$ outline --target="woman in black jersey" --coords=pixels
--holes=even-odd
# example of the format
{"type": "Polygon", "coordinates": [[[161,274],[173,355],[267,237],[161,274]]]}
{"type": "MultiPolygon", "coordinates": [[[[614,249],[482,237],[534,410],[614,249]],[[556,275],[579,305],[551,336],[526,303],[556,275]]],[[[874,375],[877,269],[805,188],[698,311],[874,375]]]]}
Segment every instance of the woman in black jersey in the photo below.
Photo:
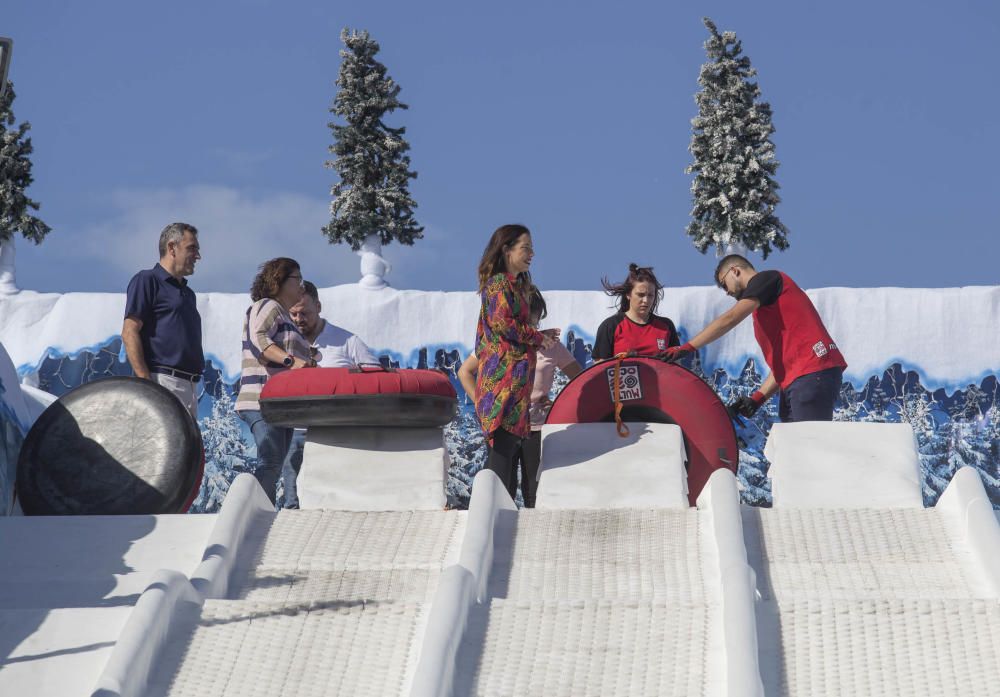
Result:
{"type": "Polygon", "coordinates": [[[592,352],[593,360],[609,359],[621,352],[637,356],[656,356],[670,347],[680,344],[674,324],[669,318],[658,316],[655,312],[663,292],[663,287],[656,278],[651,267],[639,267],[633,263],[629,265],[629,275],[621,284],[612,284],[606,279],[602,279],[602,285],[609,296],[618,297],[618,312],[602,322],[598,330],[592,352]]]}

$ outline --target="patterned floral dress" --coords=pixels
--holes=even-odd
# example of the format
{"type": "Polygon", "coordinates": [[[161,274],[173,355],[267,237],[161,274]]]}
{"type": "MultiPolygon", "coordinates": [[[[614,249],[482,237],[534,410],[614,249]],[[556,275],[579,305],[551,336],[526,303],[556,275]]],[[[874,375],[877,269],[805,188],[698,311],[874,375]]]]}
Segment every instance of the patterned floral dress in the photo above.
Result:
{"type": "Polygon", "coordinates": [[[481,294],[482,303],[476,338],[476,353],[479,363],[476,382],[476,412],[483,430],[492,443],[492,435],[499,427],[518,437],[525,438],[530,435],[529,407],[536,360],[536,350],[542,343],[542,334],[530,324],[529,303],[525,293],[517,286],[515,274],[497,274],[490,278],[481,294]]]}

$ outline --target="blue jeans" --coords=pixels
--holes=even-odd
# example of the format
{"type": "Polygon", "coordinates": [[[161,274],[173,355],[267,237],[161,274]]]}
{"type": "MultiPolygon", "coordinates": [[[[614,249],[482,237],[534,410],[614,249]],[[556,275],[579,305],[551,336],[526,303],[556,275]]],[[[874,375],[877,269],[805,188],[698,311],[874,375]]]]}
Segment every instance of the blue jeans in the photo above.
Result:
{"type": "Polygon", "coordinates": [[[835,403],[841,390],[843,369],[836,367],[801,376],[795,380],[785,389],[780,392],[779,417],[783,423],[803,421],[832,421],[835,403]]]}
{"type": "Polygon", "coordinates": [[[296,477],[300,472],[303,459],[305,440],[305,431],[300,429],[294,429],[290,447],[288,461],[296,477]]]}
{"type": "Polygon", "coordinates": [[[268,424],[263,418],[259,410],[238,411],[239,416],[249,427],[253,435],[257,448],[257,464],[254,475],[273,504],[276,499],[276,488],[291,441],[293,428],[279,427],[268,424]]]}

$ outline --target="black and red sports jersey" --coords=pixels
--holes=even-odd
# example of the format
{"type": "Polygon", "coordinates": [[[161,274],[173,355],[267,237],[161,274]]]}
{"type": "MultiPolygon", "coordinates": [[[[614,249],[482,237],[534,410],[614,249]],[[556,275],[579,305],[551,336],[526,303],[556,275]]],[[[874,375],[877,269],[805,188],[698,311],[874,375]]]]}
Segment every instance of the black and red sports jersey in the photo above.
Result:
{"type": "Polygon", "coordinates": [[[761,304],[753,313],[754,333],[774,378],[782,389],[801,376],[836,367],[847,368],[846,361],[825,327],[810,299],[786,274],[778,271],[761,271],[751,278],[739,299],[755,298],[761,304]]]}
{"type": "Polygon", "coordinates": [[[598,330],[592,352],[593,360],[610,358],[619,353],[633,351],[636,355],[653,356],[672,346],[676,346],[680,344],[674,324],[669,318],[652,315],[645,324],[636,323],[623,312],[619,312],[603,321],[598,330]]]}

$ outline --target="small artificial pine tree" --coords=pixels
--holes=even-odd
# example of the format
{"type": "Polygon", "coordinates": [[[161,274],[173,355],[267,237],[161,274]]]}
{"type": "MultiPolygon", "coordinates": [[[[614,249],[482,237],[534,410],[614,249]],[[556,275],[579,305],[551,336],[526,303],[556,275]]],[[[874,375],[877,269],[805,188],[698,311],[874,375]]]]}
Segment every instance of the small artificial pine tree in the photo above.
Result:
{"type": "Polygon", "coordinates": [[[340,88],[330,112],[346,121],[346,125],[329,122],[336,143],[328,149],[337,158],[324,164],[338,172],[340,181],[332,187],[331,221],[322,229],[332,243],[349,243],[354,251],[358,251],[368,235],[377,234],[381,243],[386,244],[393,240],[408,245],[421,238],[423,229],[414,219],[413,210],[416,206],[408,191],[408,181],[418,175],[410,170],[409,145],[403,137],[406,128],[391,128],[382,121],[385,115],[395,110],[409,108],[397,99],[400,88],[387,74],[386,66],[374,59],[380,47],[365,31],[349,31],[345,28],[340,36],[347,49],[340,52],[342,60],[336,84],[340,88]]]}
{"type": "Polygon", "coordinates": [[[50,227],[30,212],[38,209],[41,205],[26,196],[25,191],[33,181],[32,164],[29,157],[33,150],[31,140],[27,135],[31,123],[24,122],[14,129],[15,118],[12,109],[15,94],[12,83],[8,80],[6,89],[0,100],[0,243],[12,239],[16,231],[37,244],[50,232],[50,227]]]}
{"type": "Polygon", "coordinates": [[[703,44],[710,60],[702,65],[698,80],[701,90],[694,96],[700,113],[692,120],[693,134],[689,149],[695,160],[685,171],[696,175],[691,187],[694,203],[687,231],[697,249],[703,253],[713,245],[720,256],[729,250],[741,248],[761,252],[765,260],[774,247],[782,251],[788,247],[787,230],[773,211],[780,200],[776,192],[779,186],[773,178],[779,165],[770,136],[774,131],[770,104],[760,101],[760,88],[750,79],[757,74],[748,57],[742,55],[741,43],[733,32],[719,33],[711,19],[703,19],[712,36],[703,44]]]}
{"type": "Polygon", "coordinates": [[[225,385],[220,382],[218,395],[213,403],[211,415],[201,420],[200,427],[202,435],[205,461],[205,471],[201,490],[194,504],[194,510],[201,512],[213,512],[219,509],[231,483],[239,473],[253,471],[256,460],[251,454],[250,447],[243,437],[242,423],[235,412],[233,396],[225,385]]]}

